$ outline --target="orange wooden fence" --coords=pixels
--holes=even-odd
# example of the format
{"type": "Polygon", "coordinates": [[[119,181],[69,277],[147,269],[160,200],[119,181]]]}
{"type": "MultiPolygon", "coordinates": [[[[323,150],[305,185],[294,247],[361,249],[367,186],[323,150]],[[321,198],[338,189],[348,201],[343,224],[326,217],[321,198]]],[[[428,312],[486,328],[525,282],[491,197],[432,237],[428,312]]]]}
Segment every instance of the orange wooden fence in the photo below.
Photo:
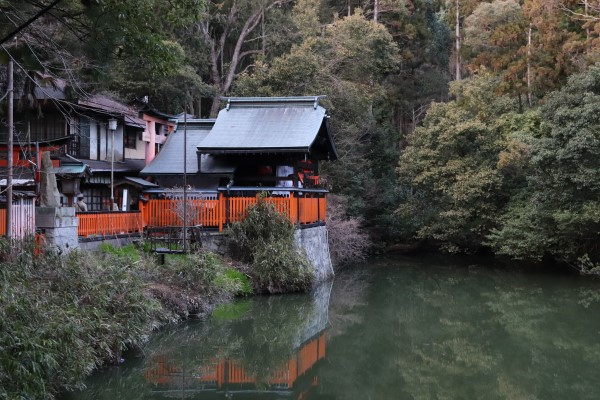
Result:
{"type": "Polygon", "coordinates": [[[140,232],[143,227],[142,214],[138,211],[132,211],[128,212],[84,212],[76,214],[79,220],[78,235],[86,237],[97,235],[113,235],[140,232]]]}
{"type": "MultiPolygon", "coordinates": [[[[199,225],[208,228],[218,228],[220,232],[226,224],[240,221],[246,218],[248,209],[258,201],[258,196],[250,194],[239,196],[227,196],[224,192],[209,198],[188,200],[188,214],[187,222],[188,226],[199,225]]],[[[284,197],[267,197],[263,199],[274,205],[277,210],[287,216],[293,223],[306,224],[325,222],[326,218],[326,199],[324,195],[318,196],[312,193],[302,192],[301,195],[293,193],[284,197]]],[[[183,200],[163,199],[151,199],[141,205],[142,217],[144,226],[182,226],[184,213],[183,200]]]]}
{"type": "MultiPolygon", "coordinates": [[[[205,195],[193,197],[187,200],[187,206],[184,210],[183,199],[152,199],[140,203],[140,211],[124,212],[94,212],[76,213],[79,220],[78,235],[86,237],[97,235],[110,235],[140,232],[145,227],[183,226],[183,217],[187,211],[187,226],[201,225],[206,228],[215,228],[221,231],[225,225],[243,220],[247,215],[248,208],[257,203],[259,197],[250,193],[240,196],[228,196],[224,193],[205,195]]],[[[295,224],[310,224],[326,221],[326,199],[322,193],[317,194],[305,192],[299,194],[291,192],[289,196],[266,197],[264,200],[274,205],[277,210],[285,215],[295,224]]]]}
{"type": "MultiPolygon", "coordinates": [[[[151,226],[183,226],[184,212],[183,200],[161,199],[152,199],[143,204],[141,208],[144,224],[151,226]]],[[[195,199],[187,200],[187,214],[188,218],[187,223],[188,226],[201,225],[208,227],[218,227],[221,219],[220,210],[220,200],[216,198],[214,199],[195,199]]]]}

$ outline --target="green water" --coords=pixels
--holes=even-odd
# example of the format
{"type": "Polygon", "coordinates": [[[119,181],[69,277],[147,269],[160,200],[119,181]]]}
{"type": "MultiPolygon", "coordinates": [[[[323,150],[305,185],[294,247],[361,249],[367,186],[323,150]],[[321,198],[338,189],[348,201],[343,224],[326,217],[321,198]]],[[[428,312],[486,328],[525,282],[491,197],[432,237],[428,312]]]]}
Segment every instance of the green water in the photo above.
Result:
{"type": "Polygon", "coordinates": [[[86,391],[67,395],[67,399],[211,399],[215,398],[376,399],[600,399],[600,297],[600,282],[575,275],[517,269],[510,266],[491,265],[473,260],[438,258],[389,258],[376,260],[340,272],[332,285],[321,286],[316,293],[252,298],[221,309],[207,321],[195,321],[155,335],[142,353],[128,354],[123,366],[107,368],[91,377],[86,391]]]}

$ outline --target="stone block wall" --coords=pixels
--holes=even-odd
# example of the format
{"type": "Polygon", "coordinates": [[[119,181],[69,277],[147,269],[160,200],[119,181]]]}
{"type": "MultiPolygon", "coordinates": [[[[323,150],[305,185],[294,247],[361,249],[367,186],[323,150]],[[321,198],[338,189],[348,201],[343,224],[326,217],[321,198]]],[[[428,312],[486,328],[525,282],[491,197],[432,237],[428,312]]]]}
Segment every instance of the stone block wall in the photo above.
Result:
{"type": "Polygon", "coordinates": [[[43,230],[45,234],[46,242],[50,245],[55,247],[63,253],[67,253],[79,247],[78,232],[78,219],[75,214],[75,208],[71,207],[36,207],[35,212],[36,224],[36,228],[43,230]]]}
{"type": "Polygon", "coordinates": [[[315,269],[316,281],[321,282],[333,279],[334,273],[329,251],[327,226],[318,226],[296,230],[295,235],[296,244],[299,249],[304,252],[306,256],[315,269]]]}
{"type": "MultiPolygon", "coordinates": [[[[297,229],[295,233],[295,239],[298,250],[304,253],[314,268],[317,282],[322,282],[332,279],[334,275],[333,267],[331,261],[329,250],[326,225],[301,229],[297,229]]],[[[222,234],[210,234],[203,237],[203,246],[210,251],[214,252],[221,255],[228,255],[228,248],[227,237],[222,234]]]]}

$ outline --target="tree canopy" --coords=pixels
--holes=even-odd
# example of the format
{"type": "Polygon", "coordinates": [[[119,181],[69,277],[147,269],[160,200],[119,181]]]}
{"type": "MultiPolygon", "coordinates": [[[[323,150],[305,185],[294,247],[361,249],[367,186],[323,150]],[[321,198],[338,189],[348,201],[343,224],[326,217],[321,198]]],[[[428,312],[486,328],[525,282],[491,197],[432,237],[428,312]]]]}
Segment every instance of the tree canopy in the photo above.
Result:
{"type": "Polygon", "coordinates": [[[593,263],[600,255],[595,251],[596,207],[596,84],[600,44],[600,10],[595,2],[526,0],[411,0],[354,1],[350,0],[141,0],[24,0],[14,1],[0,0],[0,35],[3,39],[0,61],[12,57],[17,64],[17,80],[24,94],[41,81],[66,80],[76,97],[106,90],[126,101],[149,95],[151,105],[172,114],[186,110],[200,117],[215,116],[222,96],[327,95],[326,103],[340,155],[339,162],[326,165],[323,171],[331,191],[344,196],[348,214],[360,218],[379,244],[428,240],[451,252],[487,250],[517,258],[541,259],[545,255],[573,263],[585,256],[593,263]]]}

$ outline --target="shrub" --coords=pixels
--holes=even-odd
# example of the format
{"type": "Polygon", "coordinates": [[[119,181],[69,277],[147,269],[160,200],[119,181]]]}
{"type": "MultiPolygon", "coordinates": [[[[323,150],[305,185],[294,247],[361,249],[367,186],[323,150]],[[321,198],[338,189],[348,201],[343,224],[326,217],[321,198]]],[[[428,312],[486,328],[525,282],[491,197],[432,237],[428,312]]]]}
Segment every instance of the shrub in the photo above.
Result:
{"type": "Polygon", "coordinates": [[[110,244],[106,243],[102,243],[99,247],[99,252],[107,254],[111,254],[115,256],[127,259],[131,263],[138,261],[142,258],[139,250],[135,246],[131,244],[124,246],[120,247],[116,247],[110,244]]]}
{"type": "Polygon", "coordinates": [[[351,262],[359,261],[365,259],[368,251],[371,246],[371,242],[368,235],[361,227],[361,220],[355,217],[349,217],[346,212],[347,206],[347,198],[337,195],[328,195],[327,216],[328,238],[330,252],[334,265],[339,265],[351,262]]]}
{"type": "Polygon", "coordinates": [[[214,290],[213,283],[219,271],[223,266],[220,260],[214,253],[206,252],[199,252],[201,253],[180,254],[167,255],[165,266],[159,266],[162,278],[160,281],[184,289],[193,291],[198,293],[209,294],[214,290]]]}
{"type": "Polygon", "coordinates": [[[284,214],[278,212],[273,205],[260,196],[258,202],[248,209],[247,217],[243,221],[232,224],[228,231],[233,255],[240,260],[251,264],[251,275],[258,291],[265,291],[271,293],[276,293],[305,290],[311,286],[314,280],[314,274],[307,259],[297,251],[294,239],[294,226],[284,214]]]}
{"type": "Polygon", "coordinates": [[[145,284],[137,274],[130,272],[136,267],[128,258],[104,252],[96,253],[73,252],[65,257],[47,251],[34,258],[30,243],[12,243],[2,240],[0,244],[0,351],[0,398],[51,398],[56,391],[80,386],[84,378],[97,366],[105,361],[118,362],[122,350],[127,346],[138,344],[143,341],[160,314],[159,304],[145,294],[145,284]]]}
{"type": "Polygon", "coordinates": [[[253,275],[257,286],[270,293],[282,293],[288,291],[302,291],[310,288],[314,280],[314,274],[307,259],[299,255],[295,248],[294,242],[288,242],[280,240],[276,240],[265,243],[254,250],[253,259],[253,275]]]}
{"type": "Polygon", "coordinates": [[[119,248],[104,244],[98,252],[73,252],[63,257],[52,251],[46,251],[35,257],[33,243],[0,240],[0,398],[51,399],[56,391],[80,387],[85,377],[103,363],[119,363],[123,349],[141,344],[153,329],[167,322],[175,321],[194,313],[208,310],[213,299],[224,300],[236,294],[249,294],[251,289],[248,279],[245,275],[225,265],[217,255],[207,252],[182,255],[168,255],[166,265],[157,265],[153,256],[130,246],[119,248]]]}

